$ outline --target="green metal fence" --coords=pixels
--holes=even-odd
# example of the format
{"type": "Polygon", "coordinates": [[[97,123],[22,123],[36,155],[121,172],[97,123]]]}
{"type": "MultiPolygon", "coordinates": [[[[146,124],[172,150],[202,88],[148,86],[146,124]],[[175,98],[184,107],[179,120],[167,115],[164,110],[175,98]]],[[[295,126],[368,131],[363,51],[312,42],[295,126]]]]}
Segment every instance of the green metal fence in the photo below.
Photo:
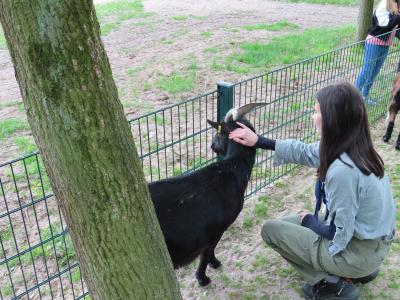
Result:
{"type": "MultiPolygon", "coordinates": [[[[353,83],[363,62],[363,43],[356,43],[235,84],[219,83],[216,90],[209,93],[159,110],[129,121],[142,163],[144,173],[148,181],[152,181],[192,171],[210,163],[215,157],[209,147],[214,130],[207,126],[206,119],[221,119],[229,108],[252,102],[267,102],[268,104],[249,116],[258,133],[274,138],[294,138],[308,142],[315,141],[316,137],[310,117],[314,104],[316,91],[323,86],[334,82],[346,80],[353,83]]],[[[66,225],[52,191],[39,154],[35,153],[0,165],[0,299],[80,299],[89,298],[87,290],[80,274],[80,270],[66,225]]],[[[370,94],[379,101],[377,105],[368,107],[370,121],[374,122],[385,113],[393,78],[399,61],[398,41],[396,39],[370,94]]],[[[258,151],[256,162],[247,192],[247,196],[251,195],[290,171],[295,167],[290,165],[273,168],[272,163],[272,153],[268,151],[258,151]]]]}

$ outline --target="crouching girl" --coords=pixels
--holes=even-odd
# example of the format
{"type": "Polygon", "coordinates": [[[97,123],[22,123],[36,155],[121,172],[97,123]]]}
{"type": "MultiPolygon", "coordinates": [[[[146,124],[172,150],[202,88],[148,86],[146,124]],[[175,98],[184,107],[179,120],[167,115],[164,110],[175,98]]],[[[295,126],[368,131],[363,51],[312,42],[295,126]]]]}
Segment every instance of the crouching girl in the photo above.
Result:
{"type": "Polygon", "coordinates": [[[261,234],[264,241],[290,263],[302,276],[306,282],[302,288],[306,299],[358,299],[360,291],[353,283],[359,281],[366,282],[376,277],[379,268],[389,251],[389,247],[394,235],[395,221],[395,207],[388,178],[385,174],[383,161],[375,150],[372,143],[365,106],[362,97],[355,87],[345,82],[323,88],[317,94],[313,122],[321,138],[319,143],[307,144],[294,140],[273,140],[256,135],[244,125],[230,134],[230,138],[241,144],[275,151],[274,162],[277,165],[285,163],[295,163],[317,168],[316,199],[316,206],[314,214],[294,215],[275,220],[267,220],[263,226],[261,234]],[[318,216],[322,201],[326,205],[326,213],[324,217],[318,216]]]}

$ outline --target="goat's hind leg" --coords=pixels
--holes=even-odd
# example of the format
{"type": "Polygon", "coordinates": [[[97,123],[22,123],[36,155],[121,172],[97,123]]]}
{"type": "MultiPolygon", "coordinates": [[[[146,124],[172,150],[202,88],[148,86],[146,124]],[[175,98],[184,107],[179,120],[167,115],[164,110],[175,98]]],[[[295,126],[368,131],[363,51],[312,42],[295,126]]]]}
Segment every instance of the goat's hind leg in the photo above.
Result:
{"type": "Polygon", "coordinates": [[[384,133],[383,140],[384,142],[388,142],[390,140],[393,130],[394,126],[394,122],[398,111],[400,107],[398,99],[399,97],[396,93],[396,96],[392,98],[391,102],[389,103],[388,110],[388,122],[385,134],[384,133]]]}
{"type": "Polygon", "coordinates": [[[393,130],[394,126],[394,122],[390,121],[389,122],[386,129],[385,133],[382,139],[384,140],[382,141],[386,143],[390,140],[393,130]]]}
{"type": "MultiPolygon", "coordinates": [[[[396,115],[396,114],[392,109],[389,109],[389,117],[387,127],[385,133],[383,137],[383,141],[386,143],[390,140],[393,130],[394,126],[394,122],[396,115]]],[[[391,108],[391,106],[389,107],[391,108]]]]}
{"type": "Polygon", "coordinates": [[[221,263],[215,256],[214,250],[215,252],[215,246],[212,250],[212,254],[209,264],[212,268],[216,269],[221,266],[221,263]]]}
{"type": "Polygon", "coordinates": [[[199,265],[196,272],[196,278],[200,286],[204,286],[208,285],[211,281],[211,279],[210,278],[206,276],[206,269],[209,262],[210,262],[211,254],[209,250],[209,248],[207,248],[200,256],[200,260],[199,265]]]}
{"type": "Polygon", "coordinates": [[[221,263],[215,256],[214,251],[216,246],[218,242],[213,245],[207,248],[200,256],[200,262],[198,268],[196,272],[196,277],[198,281],[201,286],[205,286],[209,284],[211,282],[210,278],[206,276],[206,270],[208,263],[213,268],[218,268],[221,264],[221,263]]]}

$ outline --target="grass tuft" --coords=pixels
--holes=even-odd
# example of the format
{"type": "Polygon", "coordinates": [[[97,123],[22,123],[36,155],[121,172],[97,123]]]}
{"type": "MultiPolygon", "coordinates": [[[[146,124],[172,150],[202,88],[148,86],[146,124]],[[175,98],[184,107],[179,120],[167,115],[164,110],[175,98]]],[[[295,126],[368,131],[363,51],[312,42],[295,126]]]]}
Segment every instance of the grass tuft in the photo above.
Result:
{"type": "Polygon", "coordinates": [[[285,20],[284,20],[271,24],[263,24],[247,25],[243,27],[245,29],[249,31],[258,30],[278,31],[285,29],[298,29],[299,27],[298,25],[291,23],[285,20]]]}
{"type": "Polygon", "coordinates": [[[21,137],[16,137],[13,141],[16,146],[17,144],[18,149],[23,153],[31,153],[37,151],[37,147],[35,143],[31,140],[33,139],[26,136],[19,136],[21,137]]]}
{"type": "Polygon", "coordinates": [[[99,20],[100,25],[101,29],[101,35],[104,36],[108,35],[110,32],[120,27],[123,21],[132,19],[143,18],[154,15],[154,13],[148,13],[144,12],[144,8],[142,2],[139,0],[121,0],[117,1],[95,5],[96,10],[96,14],[99,20]]]}
{"type": "Polygon", "coordinates": [[[188,72],[190,73],[186,75],[181,75],[177,73],[172,73],[172,75],[168,76],[163,76],[156,81],[156,87],[168,92],[172,94],[176,94],[176,93],[188,91],[194,88],[195,84],[195,73],[193,70],[192,72],[188,72]]]}
{"type": "Polygon", "coordinates": [[[173,16],[172,19],[178,21],[183,21],[188,19],[188,17],[186,16],[180,15],[176,15],[178,16],[173,16]]]}
{"type": "Polygon", "coordinates": [[[0,120],[0,140],[10,136],[11,135],[16,132],[24,130],[30,130],[30,127],[26,120],[16,119],[12,118],[14,119],[8,119],[0,120]]]}

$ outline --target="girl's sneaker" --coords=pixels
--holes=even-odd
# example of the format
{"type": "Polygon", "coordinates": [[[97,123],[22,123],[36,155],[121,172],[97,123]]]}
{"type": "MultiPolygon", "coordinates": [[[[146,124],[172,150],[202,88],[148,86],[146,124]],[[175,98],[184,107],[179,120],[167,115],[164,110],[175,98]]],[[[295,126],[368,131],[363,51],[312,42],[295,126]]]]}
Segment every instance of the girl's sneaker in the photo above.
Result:
{"type": "Polygon", "coordinates": [[[306,299],[311,300],[338,300],[342,299],[349,300],[357,300],[360,295],[360,291],[358,287],[354,285],[351,279],[345,278],[340,278],[337,283],[329,283],[323,280],[312,286],[308,283],[304,284],[302,289],[306,299]]]}

